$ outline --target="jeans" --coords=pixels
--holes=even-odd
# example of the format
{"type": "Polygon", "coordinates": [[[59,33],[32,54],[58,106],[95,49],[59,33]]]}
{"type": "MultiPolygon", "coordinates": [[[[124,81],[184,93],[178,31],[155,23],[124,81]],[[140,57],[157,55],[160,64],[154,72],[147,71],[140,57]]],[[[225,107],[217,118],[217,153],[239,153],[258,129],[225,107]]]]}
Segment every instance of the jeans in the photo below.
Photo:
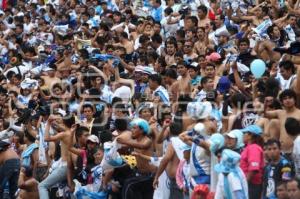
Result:
{"type": "Polygon", "coordinates": [[[15,192],[17,191],[18,187],[18,181],[20,170],[20,160],[18,159],[8,159],[10,160],[6,160],[0,168],[0,198],[3,198],[3,190],[7,182],[9,183],[9,194],[11,199],[14,199],[15,197],[15,192]]]}
{"type": "Polygon", "coordinates": [[[39,194],[40,198],[45,199],[49,199],[49,195],[48,190],[50,188],[54,185],[58,183],[64,181],[62,180],[66,180],[67,176],[67,166],[64,166],[57,168],[45,179],[38,185],[39,194]]]}

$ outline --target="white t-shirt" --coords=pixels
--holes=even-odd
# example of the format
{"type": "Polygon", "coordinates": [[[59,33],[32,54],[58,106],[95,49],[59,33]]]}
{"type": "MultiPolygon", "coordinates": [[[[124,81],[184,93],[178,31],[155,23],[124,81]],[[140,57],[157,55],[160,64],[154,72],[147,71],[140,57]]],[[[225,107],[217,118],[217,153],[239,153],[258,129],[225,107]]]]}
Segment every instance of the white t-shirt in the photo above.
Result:
{"type": "Polygon", "coordinates": [[[122,98],[123,102],[128,103],[130,101],[131,93],[131,89],[127,86],[122,86],[118,88],[114,91],[113,97],[117,97],[122,98]]]}
{"type": "Polygon", "coordinates": [[[296,176],[297,177],[299,178],[300,176],[300,135],[298,135],[296,139],[294,141],[294,145],[292,154],[295,166],[296,176]]]}
{"type": "MultiPolygon", "coordinates": [[[[239,199],[234,196],[233,192],[237,191],[241,191],[244,190],[244,192],[246,199],[248,199],[248,188],[246,178],[244,174],[240,168],[239,169],[239,176],[242,178],[240,179],[233,173],[229,173],[228,176],[228,182],[230,189],[230,191],[228,191],[232,194],[231,197],[233,199],[239,199]]],[[[219,176],[216,190],[215,197],[214,199],[224,199],[225,192],[224,189],[224,174],[220,172],[219,176]]]]}

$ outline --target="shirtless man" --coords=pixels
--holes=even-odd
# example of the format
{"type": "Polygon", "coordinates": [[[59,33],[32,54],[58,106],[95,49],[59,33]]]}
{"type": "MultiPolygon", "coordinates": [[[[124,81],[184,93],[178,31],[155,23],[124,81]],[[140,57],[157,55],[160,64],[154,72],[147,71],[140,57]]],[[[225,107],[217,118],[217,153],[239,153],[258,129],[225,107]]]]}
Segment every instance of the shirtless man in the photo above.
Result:
{"type": "Polygon", "coordinates": [[[201,5],[197,8],[198,12],[198,27],[206,27],[210,25],[210,20],[207,15],[208,14],[208,10],[206,6],[205,5],[201,5]]]}
{"type": "Polygon", "coordinates": [[[4,186],[7,184],[3,181],[9,182],[10,186],[9,185],[9,190],[10,198],[14,199],[15,197],[15,193],[17,190],[17,185],[19,176],[20,166],[20,161],[19,157],[16,152],[12,149],[8,143],[1,141],[0,142],[0,166],[1,164],[0,171],[0,198],[3,198],[3,194],[4,186]]]}
{"type": "Polygon", "coordinates": [[[70,161],[69,157],[71,157],[70,153],[68,149],[69,142],[71,141],[71,128],[72,126],[75,122],[75,118],[72,116],[68,116],[68,115],[62,118],[62,117],[55,115],[50,115],[46,125],[45,134],[45,141],[50,142],[62,141],[61,142],[61,158],[59,167],[53,171],[50,175],[39,184],[38,188],[40,197],[44,199],[49,199],[48,191],[47,189],[57,183],[67,179],[67,162],[70,161]],[[50,126],[56,125],[61,129],[65,129],[55,135],[51,135],[49,134],[50,126]]]}
{"type": "Polygon", "coordinates": [[[285,127],[285,122],[288,117],[296,118],[299,122],[300,120],[300,110],[296,108],[296,94],[293,90],[287,89],[282,92],[279,97],[280,101],[282,104],[284,108],[283,110],[265,111],[265,116],[269,118],[278,118],[280,123],[280,134],[274,139],[279,139],[281,143],[283,153],[290,154],[292,151],[293,145],[293,141],[288,135],[286,132],[285,127]]]}
{"type": "Polygon", "coordinates": [[[31,168],[24,168],[24,166],[21,170],[18,182],[18,186],[21,190],[20,191],[17,199],[39,199],[38,188],[38,181],[34,178],[33,177],[33,172],[31,168]]]}
{"type": "Polygon", "coordinates": [[[207,66],[205,68],[204,73],[205,71],[205,76],[213,79],[214,83],[214,88],[216,88],[218,83],[220,79],[220,78],[221,77],[217,76],[216,71],[216,66],[212,64],[207,64],[207,66]]]}
{"type": "Polygon", "coordinates": [[[53,85],[57,83],[59,83],[62,81],[55,75],[56,73],[54,68],[47,67],[49,68],[46,68],[44,72],[47,74],[41,76],[41,77],[44,81],[45,82],[45,86],[47,87],[49,91],[51,90],[53,85]]]}
{"type": "Polygon", "coordinates": [[[120,43],[126,50],[126,54],[130,54],[134,51],[134,47],[133,43],[129,40],[128,35],[126,32],[122,32],[121,34],[120,32],[120,43]]]}
{"type": "Polygon", "coordinates": [[[180,149],[180,144],[184,143],[179,139],[178,135],[181,133],[182,129],[182,125],[178,123],[172,123],[169,128],[170,135],[172,136],[171,141],[168,146],[166,150],[166,152],[161,161],[155,176],[153,184],[153,185],[155,189],[158,185],[158,180],[160,176],[163,172],[165,170],[170,181],[170,199],[179,199],[183,198],[183,195],[176,183],[176,173],[179,162],[183,159],[183,152],[180,152],[179,147],[180,149]]]}
{"type": "Polygon", "coordinates": [[[172,96],[173,102],[175,102],[179,99],[178,98],[180,95],[189,94],[191,93],[191,86],[190,81],[191,79],[189,74],[187,65],[185,65],[181,60],[177,65],[177,71],[181,78],[175,82],[174,86],[172,86],[172,96]]]}
{"type": "Polygon", "coordinates": [[[173,41],[167,41],[166,44],[166,50],[165,61],[167,65],[167,66],[171,66],[171,65],[176,63],[175,59],[175,55],[177,48],[177,46],[175,42],[173,41]]]}
{"type": "MultiPolygon", "coordinates": [[[[151,186],[153,181],[153,175],[155,172],[155,166],[151,165],[148,161],[142,158],[137,156],[136,159],[137,164],[137,168],[136,175],[132,177],[125,180],[122,192],[122,198],[133,199],[153,199],[153,187],[151,186]]],[[[117,138],[118,143],[126,145],[134,149],[134,151],[148,156],[152,156],[153,152],[153,147],[152,140],[147,136],[150,132],[150,128],[148,122],[142,119],[138,118],[134,120],[130,123],[132,133],[131,138],[125,138],[121,136],[117,138]]]]}

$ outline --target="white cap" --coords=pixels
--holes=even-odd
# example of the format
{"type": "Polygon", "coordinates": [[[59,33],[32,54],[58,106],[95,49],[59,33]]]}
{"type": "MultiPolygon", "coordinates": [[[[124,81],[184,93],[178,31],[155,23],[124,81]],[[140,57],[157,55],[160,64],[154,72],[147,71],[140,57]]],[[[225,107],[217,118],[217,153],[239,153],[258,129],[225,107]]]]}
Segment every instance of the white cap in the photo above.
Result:
{"type": "Polygon", "coordinates": [[[95,135],[91,135],[88,137],[88,141],[92,141],[91,142],[99,144],[99,140],[97,136],[95,135]]]}

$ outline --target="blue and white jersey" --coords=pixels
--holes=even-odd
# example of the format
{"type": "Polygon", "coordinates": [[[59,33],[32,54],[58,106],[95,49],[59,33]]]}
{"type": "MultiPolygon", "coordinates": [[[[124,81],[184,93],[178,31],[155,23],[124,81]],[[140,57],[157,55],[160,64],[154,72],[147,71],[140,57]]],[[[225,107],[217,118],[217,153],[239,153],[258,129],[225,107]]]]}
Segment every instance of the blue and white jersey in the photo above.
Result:
{"type": "Polygon", "coordinates": [[[169,95],[167,90],[162,86],[159,86],[153,93],[154,97],[159,97],[161,102],[163,102],[165,104],[170,105],[169,95]]]}
{"type": "Polygon", "coordinates": [[[108,103],[111,103],[113,96],[113,92],[112,92],[110,87],[108,85],[104,85],[101,91],[102,91],[102,95],[101,95],[100,99],[108,103]]]}
{"type": "Polygon", "coordinates": [[[210,176],[211,162],[211,158],[210,156],[205,149],[199,146],[198,146],[194,143],[193,142],[191,150],[190,162],[190,166],[191,186],[192,190],[196,185],[203,184],[210,184],[210,176]]]}

